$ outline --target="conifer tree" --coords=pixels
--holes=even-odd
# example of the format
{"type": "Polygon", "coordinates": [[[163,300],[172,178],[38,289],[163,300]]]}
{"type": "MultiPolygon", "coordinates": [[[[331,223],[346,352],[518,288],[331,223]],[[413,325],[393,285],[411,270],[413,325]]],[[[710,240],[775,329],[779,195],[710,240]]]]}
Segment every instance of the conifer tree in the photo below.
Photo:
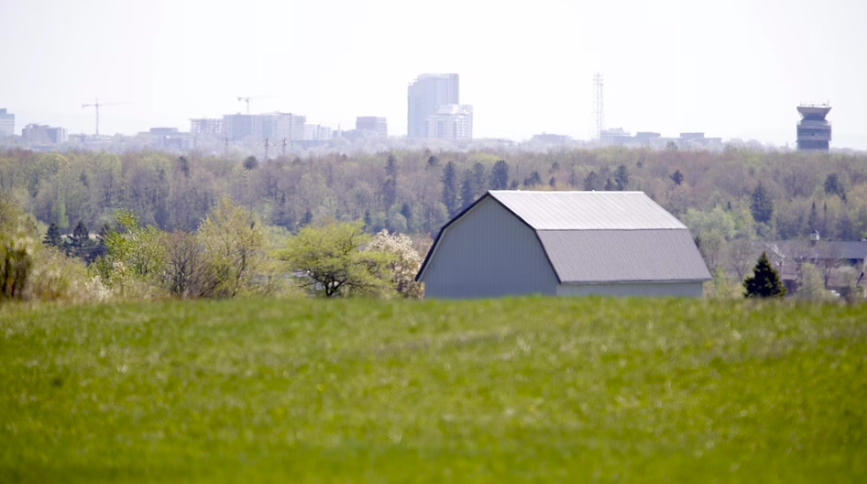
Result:
{"type": "Polygon", "coordinates": [[[56,223],[52,223],[49,227],[43,242],[46,246],[60,247],[62,243],[62,239],[60,230],[56,223]]]}
{"type": "Polygon", "coordinates": [[[783,298],[786,294],[786,289],[780,280],[778,272],[772,267],[766,253],[764,251],[759,259],[754,269],[754,274],[746,278],[744,282],[745,291],[744,296],[747,298],[772,298],[770,297],[783,298]]]}
{"type": "Polygon", "coordinates": [[[475,198],[473,183],[473,174],[468,168],[464,173],[461,188],[461,209],[464,209],[470,206],[473,202],[475,198]]]}
{"type": "Polygon", "coordinates": [[[623,164],[618,166],[615,172],[615,182],[617,190],[622,191],[626,190],[628,186],[629,182],[629,175],[627,167],[623,164]]]}
{"type": "Polygon", "coordinates": [[[457,177],[454,163],[449,160],[444,169],[442,179],[443,186],[442,197],[442,201],[446,208],[450,217],[455,215],[459,207],[458,204],[457,177]]]}
{"type": "Polygon", "coordinates": [[[773,212],[773,201],[761,182],[761,180],[751,195],[750,208],[752,214],[755,221],[763,223],[767,223],[770,222],[773,212]]]}
{"type": "Polygon", "coordinates": [[[498,160],[494,165],[490,177],[490,190],[506,190],[509,186],[509,176],[508,172],[509,168],[505,160],[498,160]]]}

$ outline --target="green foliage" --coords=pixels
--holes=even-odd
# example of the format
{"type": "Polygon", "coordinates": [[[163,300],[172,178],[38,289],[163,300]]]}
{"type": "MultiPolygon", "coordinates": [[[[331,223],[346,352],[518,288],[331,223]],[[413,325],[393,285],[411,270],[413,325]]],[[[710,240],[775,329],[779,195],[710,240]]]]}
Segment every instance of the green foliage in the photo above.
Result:
{"type": "Polygon", "coordinates": [[[243,165],[244,169],[250,171],[248,170],[253,170],[257,168],[259,164],[259,163],[255,156],[249,156],[244,160],[243,165]]]}
{"type": "Polygon", "coordinates": [[[442,190],[442,202],[445,206],[450,217],[456,215],[459,208],[458,200],[457,181],[457,176],[454,162],[449,161],[446,165],[443,171],[442,180],[443,189],[442,190]]]}
{"type": "Polygon", "coordinates": [[[155,482],[176,483],[292,482],[498,482],[862,482],[867,474],[867,387],[864,383],[867,325],[864,305],[580,298],[519,298],[482,301],[206,301],[80,306],[3,307],[0,311],[0,482],[155,482]]]}
{"type": "Polygon", "coordinates": [[[805,262],[800,265],[799,272],[799,285],[797,289],[796,296],[803,299],[816,300],[828,299],[832,296],[826,289],[822,273],[815,265],[805,262]]]}
{"type": "Polygon", "coordinates": [[[302,228],[297,235],[290,240],[281,255],[292,270],[298,273],[299,285],[314,293],[328,297],[386,295],[394,291],[389,283],[393,276],[387,265],[394,259],[391,255],[373,250],[367,251],[360,250],[371,241],[371,235],[364,233],[362,221],[345,223],[332,223],[316,227],[310,226],[302,228]]]}
{"type": "Polygon", "coordinates": [[[56,223],[52,223],[49,227],[43,242],[44,245],[54,247],[60,247],[63,243],[62,236],[59,228],[56,223]]]}
{"type": "Polygon", "coordinates": [[[409,205],[414,220],[402,213],[407,231],[421,230],[433,235],[464,203],[464,173],[471,170],[474,200],[488,189],[517,189],[534,171],[540,175],[539,189],[549,189],[553,177],[556,189],[562,186],[590,190],[640,189],[679,218],[690,209],[705,213],[724,206],[738,225],[735,238],[755,236],[771,239],[805,239],[812,230],[819,230],[823,239],[856,240],[867,235],[867,156],[860,154],[814,154],[752,151],[734,148],[715,153],[683,149],[675,151],[612,148],[580,149],[544,153],[487,151],[436,153],[406,150],[385,154],[395,160],[392,167],[382,154],[370,153],[308,155],[303,160],[278,158],[246,171],[239,160],[191,153],[181,158],[161,152],[97,153],[90,152],[44,153],[0,150],[0,186],[42,224],[56,223],[61,231],[71,231],[79,220],[91,228],[103,226],[120,207],[135,211],[143,226],[153,225],[164,231],[195,231],[211,208],[225,195],[254,212],[260,220],[296,231],[300,225],[330,218],[343,221],[362,219],[368,210],[374,223],[365,229],[372,234],[384,228],[394,231],[401,223],[391,210],[409,205]],[[443,167],[437,158],[452,161],[455,177],[443,179],[443,167]],[[759,180],[765,195],[755,205],[750,198],[759,180]],[[808,224],[813,201],[817,205],[813,224],[808,224]],[[622,164],[627,175],[626,179],[616,173],[622,164]]]}
{"type": "Polygon", "coordinates": [[[629,185],[629,175],[627,167],[623,163],[617,167],[615,172],[614,179],[617,189],[617,190],[622,191],[626,190],[629,185]]]}
{"type": "Polygon", "coordinates": [[[255,287],[255,278],[263,261],[266,243],[264,234],[253,213],[242,207],[235,205],[229,197],[224,197],[210,212],[198,230],[198,238],[203,247],[206,283],[202,294],[209,297],[233,297],[253,291],[255,287]]]}
{"type": "Polygon", "coordinates": [[[509,181],[509,168],[508,163],[504,160],[498,160],[494,165],[490,175],[490,180],[489,184],[491,190],[504,190],[508,189],[509,181]]]}
{"type": "Polygon", "coordinates": [[[780,280],[778,272],[772,267],[765,252],[763,252],[755,266],[753,275],[744,280],[745,291],[744,296],[747,298],[783,298],[786,294],[786,289],[780,280]]]}
{"type": "Polygon", "coordinates": [[[750,210],[755,221],[762,223],[770,223],[774,208],[772,199],[765,188],[762,182],[760,181],[754,191],[752,192],[750,200],[750,210]]]}
{"type": "Polygon", "coordinates": [[[538,171],[533,171],[530,176],[524,179],[523,184],[526,187],[535,187],[541,185],[543,183],[540,175],[538,171]]]}
{"type": "Polygon", "coordinates": [[[7,299],[19,299],[23,297],[34,265],[34,258],[41,246],[38,241],[38,236],[35,223],[4,193],[0,193],[0,302],[7,299]]]}

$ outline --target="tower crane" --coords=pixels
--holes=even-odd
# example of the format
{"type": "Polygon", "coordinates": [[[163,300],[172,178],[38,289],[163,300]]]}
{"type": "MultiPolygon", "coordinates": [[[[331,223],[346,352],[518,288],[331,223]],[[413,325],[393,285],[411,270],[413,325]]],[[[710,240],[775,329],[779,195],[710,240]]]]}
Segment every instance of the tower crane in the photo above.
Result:
{"type": "Polygon", "coordinates": [[[255,99],[259,99],[272,98],[276,96],[251,96],[243,97],[245,96],[241,96],[236,98],[238,101],[242,101],[246,103],[246,114],[249,115],[250,113],[250,101],[255,99]]]}
{"type": "Polygon", "coordinates": [[[126,104],[130,104],[125,102],[111,103],[100,103],[97,97],[94,104],[83,104],[82,108],[95,107],[96,127],[96,136],[99,136],[99,113],[100,107],[109,106],[121,105],[126,104]]]}

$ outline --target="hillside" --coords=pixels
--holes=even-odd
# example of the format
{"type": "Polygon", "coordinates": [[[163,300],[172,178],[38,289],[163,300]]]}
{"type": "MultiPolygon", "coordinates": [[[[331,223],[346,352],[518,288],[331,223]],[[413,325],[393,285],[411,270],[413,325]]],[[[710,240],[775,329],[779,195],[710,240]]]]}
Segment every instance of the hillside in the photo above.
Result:
{"type": "Polygon", "coordinates": [[[298,301],[211,301],[95,306],[4,306],[0,317],[0,482],[739,482],[865,482],[867,468],[867,306],[766,304],[701,301],[524,298],[474,302],[298,301]]]}

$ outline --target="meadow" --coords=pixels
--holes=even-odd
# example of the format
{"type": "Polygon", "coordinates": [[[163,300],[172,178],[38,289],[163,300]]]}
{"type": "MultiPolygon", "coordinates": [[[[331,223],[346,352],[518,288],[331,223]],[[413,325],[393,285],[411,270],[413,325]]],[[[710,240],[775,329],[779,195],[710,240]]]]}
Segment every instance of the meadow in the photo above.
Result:
{"type": "Polygon", "coordinates": [[[336,482],[347,483],[424,482],[867,482],[867,305],[801,303],[532,297],[483,301],[249,300],[104,304],[100,305],[8,304],[0,308],[0,482],[336,482]]]}

